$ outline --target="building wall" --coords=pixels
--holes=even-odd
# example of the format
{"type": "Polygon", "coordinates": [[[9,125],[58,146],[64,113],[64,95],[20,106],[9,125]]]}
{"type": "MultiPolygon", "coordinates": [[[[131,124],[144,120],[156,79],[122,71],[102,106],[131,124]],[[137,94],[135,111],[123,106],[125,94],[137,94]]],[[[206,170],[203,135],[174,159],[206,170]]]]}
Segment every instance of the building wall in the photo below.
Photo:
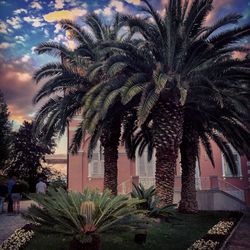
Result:
{"type": "MultiPolygon", "coordinates": [[[[203,148],[201,146],[200,161],[200,170],[199,175],[200,177],[197,184],[197,189],[203,190],[219,188],[223,190],[223,188],[231,190],[232,188],[232,192],[237,192],[237,188],[244,191],[243,195],[248,206],[250,206],[250,166],[247,166],[247,160],[245,157],[241,157],[242,176],[236,177],[227,177],[223,176],[222,155],[220,151],[216,145],[212,142],[212,146],[214,155],[215,167],[213,167],[203,148]],[[210,177],[214,176],[214,178],[210,177]]],[[[88,137],[86,137],[77,155],[69,155],[68,178],[68,186],[70,190],[81,191],[87,187],[93,189],[97,188],[103,191],[103,178],[89,177],[89,161],[87,155],[88,141],[89,143],[88,137]]],[[[118,171],[118,193],[128,193],[132,187],[132,178],[136,179],[137,174],[135,161],[131,161],[127,158],[124,147],[120,146],[119,148],[118,171]]],[[[180,191],[181,185],[181,181],[180,174],[181,176],[180,158],[177,165],[175,184],[175,189],[180,191]]],[[[75,132],[76,128],[80,121],[80,117],[74,120],[70,125],[69,130],[69,140],[71,141],[75,132]]]]}

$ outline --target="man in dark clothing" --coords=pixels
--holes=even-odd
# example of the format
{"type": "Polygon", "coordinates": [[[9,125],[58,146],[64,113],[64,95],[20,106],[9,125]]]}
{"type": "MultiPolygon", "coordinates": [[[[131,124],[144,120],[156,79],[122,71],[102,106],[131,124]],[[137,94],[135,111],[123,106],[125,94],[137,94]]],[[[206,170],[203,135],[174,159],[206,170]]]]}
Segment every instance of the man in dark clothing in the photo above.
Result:
{"type": "Polygon", "coordinates": [[[8,190],[7,185],[3,182],[1,182],[0,185],[0,214],[3,213],[4,209],[4,201],[8,193],[8,190]]]}
{"type": "Polygon", "coordinates": [[[17,177],[13,176],[8,180],[7,184],[8,190],[8,213],[13,213],[13,201],[11,195],[13,186],[16,184],[16,178],[17,177]]]}
{"type": "Polygon", "coordinates": [[[21,197],[22,191],[22,187],[21,183],[17,181],[15,185],[13,186],[11,194],[11,198],[13,202],[13,207],[14,213],[19,214],[20,212],[20,203],[22,196],[21,197]]]}

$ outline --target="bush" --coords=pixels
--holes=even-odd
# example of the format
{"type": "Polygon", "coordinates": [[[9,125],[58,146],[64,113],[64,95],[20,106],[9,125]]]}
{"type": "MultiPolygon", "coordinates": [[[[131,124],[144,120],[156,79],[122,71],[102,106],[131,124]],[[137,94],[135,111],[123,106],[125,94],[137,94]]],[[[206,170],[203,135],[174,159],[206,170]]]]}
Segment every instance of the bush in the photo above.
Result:
{"type": "Polygon", "coordinates": [[[159,199],[156,195],[156,192],[154,186],[152,186],[147,189],[145,189],[141,182],[138,186],[134,184],[133,185],[133,189],[131,195],[133,198],[137,198],[143,202],[137,205],[138,209],[148,210],[147,211],[148,216],[153,217],[160,217],[162,216],[170,218],[175,217],[175,209],[176,205],[175,204],[159,207],[159,199]]]}
{"type": "Polygon", "coordinates": [[[50,185],[48,186],[56,189],[61,188],[66,190],[67,188],[67,184],[65,180],[60,178],[56,178],[58,179],[54,179],[50,181],[48,185],[50,185]]]}
{"type": "Polygon", "coordinates": [[[126,196],[120,195],[113,197],[109,191],[104,191],[102,195],[97,191],[92,191],[86,190],[82,193],[74,192],[68,192],[61,188],[57,190],[49,187],[47,195],[39,194],[31,194],[29,197],[39,204],[39,206],[32,204],[24,216],[28,219],[41,224],[41,230],[71,236],[74,241],[81,242],[83,245],[93,241],[96,235],[120,228],[129,228],[133,227],[133,224],[138,224],[141,220],[126,220],[125,218],[132,215],[141,214],[142,212],[135,207],[142,202],[135,198],[130,198],[126,196]]]}

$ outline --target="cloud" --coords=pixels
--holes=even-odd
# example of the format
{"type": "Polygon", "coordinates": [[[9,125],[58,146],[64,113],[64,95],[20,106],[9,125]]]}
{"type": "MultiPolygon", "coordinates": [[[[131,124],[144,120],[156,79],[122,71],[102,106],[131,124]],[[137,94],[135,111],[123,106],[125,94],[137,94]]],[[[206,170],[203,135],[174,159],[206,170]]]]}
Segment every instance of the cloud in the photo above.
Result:
{"type": "Polygon", "coordinates": [[[56,36],[55,35],[54,41],[58,43],[62,42],[63,40],[64,42],[65,36],[66,35],[60,34],[56,36]]]}
{"type": "Polygon", "coordinates": [[[45,25],[42,21],[43,21],[41,18],[32,16],[31,17],[27,16],[23,18],[24,20],[25,21],[29,23],[32,23],[30,24],[34,27],[41,27],[45,25]]]}
{"type": "Polygon", "coordinates": [[[110,7],[105,7],[102,13],[103,14],[107,16],[110,16],[112,13],[112,8],[110,7]]]}
{"type": "Polygon", "coordinates": [[[48,29],[44,29],[44,33],[47,38],[49,35],[49,33],[48,29]]]}
{"type": "Polygon", "coordinates": [[[125,0],[126,2],[134,5],[140,5],[141,3],[141,1],[139,0],[125,0]]]}
{"type": "Polygon", "coordinates": [[[233,3],[233,0],[218,0],[214,1],[214,5],[213,3],[214,8],[208,15],[206,19],[206,24],[209,25],[213,24],[215,22],[218,15],[218,13],[223,7],[224,11],[225,9],[229,9],[231,12],[231,6],[232,8],[231,4],[233,3]]]}
{"type": "Polygon", "coordinates": [[[31,59],[31,57],[30,56],[26,54],[27,55],[24,55],[21,59],[20,58],[21,62],[26,63],[30,61],[31,59]]]}
{"type": "Polygon", "coordinates": [[[27,14],[29,12],[25,9],[22,8],[18,9],[12,12],[15,14],[16,15],[23,13],[27,14]]]}
{"type": "Polygon", "coordinates": [[[55,9],[62,9],[64,6],[64,0],[55,0],[55,7],[54,5],[55,9]]]}
{"type": "Polygon", "coordinates": [[[114,10],[118,12],[123,12],[124,10],[124,6],[123,2],[116,0],[111,0],[110,5],[109,3],[109,7],[116,9],[114,10]]]}
{"type": "Polygon", "coordinates": [[[8,34],[8,32],[7,28],[8,28],[6,23],[2,21],[0,21],[0,33],[7,34],[8,34]]]}
{"type": "Polygon", "coordinates": [[[43,9],[43,8],[39,2],[35,1],[34,0],[31,4],[31,8],[33,8],[39,10],[43,9]]]}
{"type": "Polygon", "coordinates": [[[94,10],[94,13],[98,15],[102,13],[102,9],[98,9],[94,10]]]}
{"type": "Polygon", "coordinates": [[[20,17],[16,16],[14,17],[13,17],[9,19],[6,20],[7,23],[11,25],[14,29],[18,29],[22,27],[21,22],[21,21],[20,17]]]}
{"type": "Polygon", "coordinates": [[[128,9],[126,8],[125,7],[123,1],[119,0],[111,0],[109,4],[103,9],[99,8],[99,9],[94,10],[95,13],[99,15],[100,14],[105,15],[103,16],[109,17],[113,14],[113,10],[114,11],[122,13],[128,13],[128,9]]]}
{"type": "Polygon", "coordinates": [[[0,49],[6,49],[13,46],[13,44],[5,42],[1,42],[3,43],[0,43],[0,49]]]}
{"type": "Polygon", "coordinates": [[[31,54],[37,54],[35,52],[36,46],[33,46],[31,49],[31,54]]]}
{"type": "Polygon", "coordinates": [[[54,34],[55,33],[60,33],[58,32],[62,29],[60,24],[58,22],[55,26],[54,34]]]}
{"type": "Polygon", "coordinates": [[[19,43],[23,44],[26,40],[27,39],[23,36],[15,36],[16,43],[19,43]]]}
{"type": "Polygon", "coordinates": [[[32,78],[32,74],[33,68],[30,60],[27,55],[18,59],[19,63],[16,61],[7,61],[1,58],[0,59],[0,76],[1,74],[0,83],[0,87],[3,92],[5,96],[6,101],[9,106],[9,109],[11,113],[11,118],[20,123],[22,123],[24,119],[30,119],[29,114],[34,112],[35,108],[32,104],[32,99],[34,95],[38,88],[33,82],[32,78]]]}
{"type": "Polygon", "coordinates": [[[243,52],[237,51],[233,52],[232,57],[236,59],[243,60],[241,59],[245,59],[245,58],[250,51],[250,43],[247,41],[244,45],[244,47],[248,49],[248,52],[243,52]]]}
{"type": "Polygon", "coordinates": [[[77,47],[77,43],[75,41],[70,39],[70,35],[68,34],[66,34],[66,36],[62,34],[59,34],[55,36],[53,40],[54,41],[60,43],[61,43],[66,46],[70,49],[73,50],[77,47]]]}
{"type": "Polygon", "coordinates": [[[68,19],[74,21],[78,18],[78,17],[83,16],[87,14],[87,10],[85,9],[74,8],[70,10],[63,10],[51,12],[43,16],[44,20],[48,22],[52,22],[59,21],[63,19],[68,19]]]}

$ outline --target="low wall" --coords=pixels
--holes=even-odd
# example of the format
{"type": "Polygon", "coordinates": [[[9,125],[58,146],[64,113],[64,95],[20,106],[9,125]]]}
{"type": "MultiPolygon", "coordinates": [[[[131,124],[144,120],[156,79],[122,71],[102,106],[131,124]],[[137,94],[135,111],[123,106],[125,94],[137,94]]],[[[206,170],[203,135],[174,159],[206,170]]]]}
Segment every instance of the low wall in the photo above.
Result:
{"type": "MultiPolygon", "coordinates": [[[[204,190],[200,191],[197,191],[196,196],[197,194],[197,199],[199,210],[220,210],[235,211],[239,211],[246,210],[247,208],[245,203],[238,199],[232,196],[231,195],[219,190],[204,190]]],[[[179,203],[181,197],[180,196],[180,191],[175,191],[174,198],[174,203],[179,203]]]]}

